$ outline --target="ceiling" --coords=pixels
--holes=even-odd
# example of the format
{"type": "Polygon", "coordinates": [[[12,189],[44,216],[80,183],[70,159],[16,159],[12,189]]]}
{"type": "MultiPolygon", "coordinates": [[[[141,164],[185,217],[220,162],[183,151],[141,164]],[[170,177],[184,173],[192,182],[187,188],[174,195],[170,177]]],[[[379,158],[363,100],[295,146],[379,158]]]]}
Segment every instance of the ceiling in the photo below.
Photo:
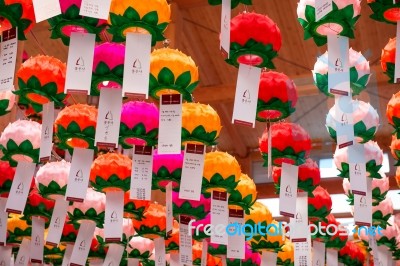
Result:
{"type": "MultiPolygon", "coordinates": [[[[238,158],[247,172],[251,172],[251,162],[261,159],[257,151],[259,138],[267,124],[257,122],[255,128],[244,127],[231,124],[237,69],[224,62],[219,50],[220,6],[209,6],[206,0],[170,0],[173,14],[172,22],[166,34],[171,40],[171,48],[177,48],[194,58],[200,70],[200,85],[194,93],[195,100],[203,103],[207,103],[214,107],[222,119],[223,129],[219,140],[218,149],[230,152],[238,158]]],[[[313,84],[311,71],[318,55],[325,52],[327,46],[317,47],[312,40],[303,41],[303,30],[297,20],[296,9],[297,5],[296,1],[268,0],[253,0],[253,5],[246,10],[267,15],[276,22],[282,33],[283,44],[278,56],[274,61],[277,71],[283,72],[295,81],[300,96],[295,113],[290,117],[290,121],[301,124],[310,134],[313,140],[314,149],[311,156],[323,153],[332,154],[334,147],[328,134],[325,129],[325,117],[329,109],[333,104],[333,99],[329,99],[318,91],[313,84]]],[[[390,142],[391,129],[386,120],[385,115],[386,105],[392,94],[397,91],[396,85],[389,85],[380,68],[380,53],[390,37],[394,37],[396,32],[396,26],[376,22],[369,18],[371,12],[368,7],[366,1],[362,1],[362,15],[356,26],[355,39],[350,41],[350,46],[357,51],[361,51],[370,62],[373,75],[369,87],[357,98],[370,102],[377,109],[381,116],[381,126],[376,138],[383,149],[387,149],[390,142]]],[[[24,48],[29,55],[45,54],[54,56],[66,62],[67,58],[68,48],[62,44],[60,40],[51,40],[48,22],[41,22],[34,27],[31,33],[27,35],[28,40],[24,44],[24,48]]],[[[9,122],[10,116],[0,118],[0,129],[9,122]]],[[[233,11],[233,16],[245,10],[245,6],[240,6],[233,11]]]]}

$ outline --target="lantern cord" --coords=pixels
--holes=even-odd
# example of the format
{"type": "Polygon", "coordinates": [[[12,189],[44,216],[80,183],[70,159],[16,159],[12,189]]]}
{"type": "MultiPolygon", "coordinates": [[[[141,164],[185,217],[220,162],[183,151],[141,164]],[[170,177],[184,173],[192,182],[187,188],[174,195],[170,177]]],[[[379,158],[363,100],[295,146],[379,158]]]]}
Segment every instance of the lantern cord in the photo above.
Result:
{"type": "Polygon", "coordinates": [[[110,40],[106,32],[104,31],[102,31],[102,34],[106,42],[110,42],[110,40]]]}
{"type": "Polygon", "coordinates": [[[272,129],[271,124],[269,121],[267,122],[268,134],[268,168],[267,167],[268,173],[268,180],[270,180],[272,175],[272,129]]]}
{"type": "Polygon", "coordinates": [[[33,31],[32,29],[31,34],[33,37],[36,43],[40,50],[43,55],[47,55],[47,54],[43,49],[43,48],[40,44],[34,32],[33,31]]]}

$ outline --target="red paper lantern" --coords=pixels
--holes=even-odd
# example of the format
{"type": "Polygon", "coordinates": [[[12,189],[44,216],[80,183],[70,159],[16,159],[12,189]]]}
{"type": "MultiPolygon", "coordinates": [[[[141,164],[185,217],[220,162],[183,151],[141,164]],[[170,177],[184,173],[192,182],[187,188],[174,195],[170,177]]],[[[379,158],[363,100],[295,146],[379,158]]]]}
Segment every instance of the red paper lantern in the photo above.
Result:
{"type": "Polygon", "coordinates": [[[312,192],[313,196],[312,197],[308,197],[308,215],[310,220],[318,220],[323,219],[321,220],[326,220],[326,217],[330,214],[332,207],[332,200],[329,193],[325,189],[320,186],[317,186],[315,190],[312,192]]]}

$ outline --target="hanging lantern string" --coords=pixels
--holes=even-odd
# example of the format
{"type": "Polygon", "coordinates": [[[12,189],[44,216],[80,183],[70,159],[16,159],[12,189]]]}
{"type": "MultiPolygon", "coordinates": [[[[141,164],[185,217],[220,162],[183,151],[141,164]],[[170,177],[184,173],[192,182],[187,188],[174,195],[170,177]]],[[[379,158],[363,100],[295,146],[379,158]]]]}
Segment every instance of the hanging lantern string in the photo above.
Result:
{"type": "Polygon", "coordinates": [[[104,38],[106,42],[110,42],[110,40],[106,32],[107,31],[102,31],[103,38],[104,38]]]}
{"type": "Polygon", "coordinates": [[[41,46],[34,32],[33,31],[32,29],[31,34],[32,35],[34,40],[35,40],[35,42],[43,55],[47,55],[47,54],[43,49],[42,44],[41,46]]]}
{"type": "Polygon", "coordinates": [[[268,180],[270,180],[272,175],[272,140],[271,123],[268,119],[267,123],[268,133],[268,169],[267,167],[268,175],[268,180]]]}

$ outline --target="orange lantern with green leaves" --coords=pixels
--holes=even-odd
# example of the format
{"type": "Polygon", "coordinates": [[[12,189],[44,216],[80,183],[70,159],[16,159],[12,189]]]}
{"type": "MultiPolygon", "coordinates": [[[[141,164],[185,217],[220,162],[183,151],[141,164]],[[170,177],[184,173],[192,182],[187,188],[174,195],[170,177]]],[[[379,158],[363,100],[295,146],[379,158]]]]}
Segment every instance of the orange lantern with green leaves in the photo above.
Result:
{"type": "Polygon", "coordinates": [[[146,211],[145,210],[144,216],[141,221],[133,220],[133,226],[137,234],[141,236],[146,238],[153,239],[160,237],[165,237],[166,233],[166,207],[162,205],[156,203],[152,203],[146,211]]]}
{"type": "Polygon", "coordinates": [[[32,0],[0,0],[0,34],[4,31],[17,27],[18,29],[18,40],[26,40],[25,34],[26,34],[31,30],[35,23],[35,18],[32,0]]]}

